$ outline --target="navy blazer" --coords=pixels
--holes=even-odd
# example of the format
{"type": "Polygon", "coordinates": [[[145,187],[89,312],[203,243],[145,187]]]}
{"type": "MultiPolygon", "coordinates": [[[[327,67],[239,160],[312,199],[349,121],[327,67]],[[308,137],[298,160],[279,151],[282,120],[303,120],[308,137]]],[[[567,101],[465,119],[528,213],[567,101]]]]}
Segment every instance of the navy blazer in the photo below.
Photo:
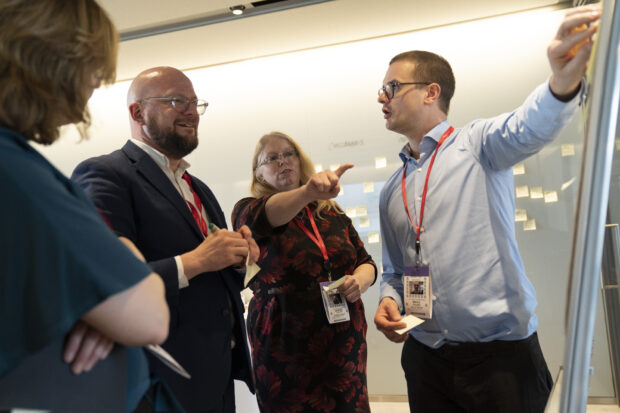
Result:
{"type": "MultiPolygon", "coordinates": [[[[177,268],[174,257],[196,248],[204,239],[185,201],[161,169],[149,155],[129,140],[123,148],[106,155],[88,159],[77,166],[71,178],[79,184],[93,201],[96,207],[108,220],[116,233],[131,240],[144,255],[148,263],[164,280],[167,300],[171,313],[170,334],[163,346],[192,376],[191,380],[184,379],[155,359],[150,357],[151,370],[164,379],[187,412],[206,411],[223,396],[231,377],[245,381],[253,393],[254,389],[251,374],[251,365],[246,336],[243,305],[240,296],[244,276],[230,267],[223,270],[201,274],[191,279],[189,287],[179,289],[177,268]],[[233,331],[236,345],[230,350],[233,331]]],[[[192,188],[200,198],[210,221],[220,228],[227,228],[224,215],[214,195],[206,185],[191,175],[192,188]]]]}

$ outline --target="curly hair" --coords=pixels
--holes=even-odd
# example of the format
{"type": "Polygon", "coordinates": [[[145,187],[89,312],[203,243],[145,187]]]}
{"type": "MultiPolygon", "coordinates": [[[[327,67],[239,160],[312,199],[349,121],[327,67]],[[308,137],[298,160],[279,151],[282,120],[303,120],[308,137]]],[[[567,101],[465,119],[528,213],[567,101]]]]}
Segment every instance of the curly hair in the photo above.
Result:
{"type": "MultiPolygon", "coordinates": [[[[286,140],[293,148],[296,152],[298,156],[300,164],[300,185],[306,184],[315,172],[314,164],[309,156],[304,152],[296,141],[287,134],[278,131],[274,131],[262,136],[257,143],[252,160],[252,181],[250,185],[250,191],[253,196],[257,198],[274,194],[278,192],[274,187],[263,181],[258,181],[257,171],[259,164],[259,158],[265,146],[270,139],[275,138],[286,140]]],[[[342,214],[343,212],[339,205],[334,200],[316,200],[317,207],[315,213],[320,218],[321,211],[327,211],[332,210],[342,214]]]]}
{"type": "Polygon", "coordinates": [[[93,89],[102,83],[111,84],[115,81],[118,46],[118,34],[113,24],[103,9],[93,0],[1,0],[0,5],[0,126],[14,130],[30,140],[43,144],[51,144],[59,137],[59,125],[82,122],[80,133],[84,138],[86,129],[91,121],[86,105],[93,89]]]}

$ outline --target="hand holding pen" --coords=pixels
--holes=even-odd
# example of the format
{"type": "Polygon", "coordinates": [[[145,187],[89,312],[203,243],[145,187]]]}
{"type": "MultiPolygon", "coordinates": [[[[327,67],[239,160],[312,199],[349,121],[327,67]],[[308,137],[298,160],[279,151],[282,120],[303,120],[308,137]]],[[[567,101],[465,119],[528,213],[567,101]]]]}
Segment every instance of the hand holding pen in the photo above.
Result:
{"type": "MultiPolygon", "coordinates": [[[[243,259],[240,265],[242,268],[248,264],[254,264],[258,259],[260,252],[260,250],[256,242],[252,236],[251,231],[247,225],[244,225],[236,231],[239,234],[248,242],[248,253],[243,259]]],[[[214,224],[209,222],[209,228],[210,234],[221,230],[214,224]]]]}
{"type": "Polygon", "coordinates": [[[224,229],[219,229],[215,224],[209,224],[209,234],[200,245],[193,250],[181,255],[181,259],[183,264],[185,275],[190,279],[202,273],[220,270],[230,266],[234,266],[240,264],[245,265],[246,258],[249,253],[251,261],[258,259],[259,251],[258,246],[251,236],[251,232],[247,229],[242,228],[237,232],[224,229]]]}

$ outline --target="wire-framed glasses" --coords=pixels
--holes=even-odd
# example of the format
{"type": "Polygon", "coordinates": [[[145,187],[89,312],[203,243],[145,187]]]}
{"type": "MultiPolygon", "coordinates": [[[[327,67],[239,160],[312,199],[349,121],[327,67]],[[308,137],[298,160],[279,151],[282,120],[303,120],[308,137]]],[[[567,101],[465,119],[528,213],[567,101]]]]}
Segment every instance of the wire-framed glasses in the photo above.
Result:
{"type": "Polygon", "coordinates": [[[199,115],[203,115],[209,103],[204,100],[200,99],[187,99],[179,97],[168,96],[166,97],[148,97],[140,99],[140,101],[155,101],[166,102],[170,103],[173,108],[178,112],[182,113],[188,110],[191,105],[195,107],[199,115]]]}
{"type": "Polygon", "coordinates": [[[258,166],[275,164],[277,162],[281,162],[288,161],[297,156],[297,152],[294,150],[288,150],[284,152],[276,154],[271,154],[267,155],[264,159],[258,166]]]}

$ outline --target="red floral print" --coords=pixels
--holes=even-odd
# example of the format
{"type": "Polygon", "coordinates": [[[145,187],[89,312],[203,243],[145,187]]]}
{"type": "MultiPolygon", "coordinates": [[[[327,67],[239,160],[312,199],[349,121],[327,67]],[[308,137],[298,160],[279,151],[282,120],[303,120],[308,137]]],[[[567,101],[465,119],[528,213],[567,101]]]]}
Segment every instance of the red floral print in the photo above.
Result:
{"type": "MultiPolygon", "coordinates": [[[[258,401],[261,412],[286,413],[313,412],[340,413],[369,412],[366,375],[366,320],[362,300],[348,304],[351,320],[347,322],[328,324],[319,289],[319,283],[328,280],[321,251],[293,221],[279,228],[271,227],[266,218],[264,207],[268,197],[259,199],[247,198],[238,202],[231,216],[235,230],[244,224],[249,226],[261,250],[258,265],[262,268],[250,285],[255,294],[248,309],[248,333],[251,346],[258,401]]],[[[323,212],[315,221],[325,243],[332,268],[332,280],[351,273],[360,265],[366,263],[373,264],[349,218],[334,211],[323,212]]],[[[305,213],[299,215],[306,228],[312,228],[305,213]]]]}

